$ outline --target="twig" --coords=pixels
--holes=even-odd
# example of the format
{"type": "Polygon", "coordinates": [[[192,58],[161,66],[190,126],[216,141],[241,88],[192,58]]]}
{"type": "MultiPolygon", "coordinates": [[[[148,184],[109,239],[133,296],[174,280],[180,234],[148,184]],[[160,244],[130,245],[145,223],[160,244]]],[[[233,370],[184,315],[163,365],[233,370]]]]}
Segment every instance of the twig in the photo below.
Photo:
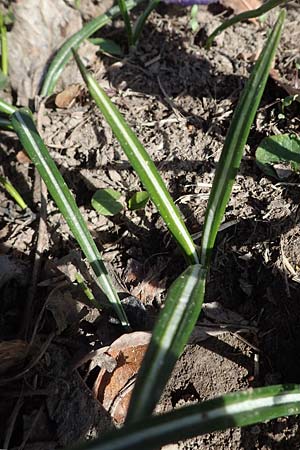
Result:
{"type": "Polygon", "coordinates": [[[21,395],[19,392],[18,397],[16,403],[10,417],[8,422],[8,426],[5,437],[3,445],[3,449],[8,449],[15,425],[17,417],[23,405],[23,396],[22,392],[21,395]]]}
{"type": "Polygon", "coordinates": [[[5,385],[13,381],[15,381],[21,378],[33,368],[39,362],[46,352],[51,342],[55,336],[56,333],[52,332],[48,337],[41,349],[39,353],[27,366],[21,372],[14,376],[8,378],[4,378],[0,379],[0,386],[5,385]]]}
{"type": "Polygon", "coordinates": [[[25,435],[21,444],[18,448],[18,450],[23,450],[33,430],[34,429],[41,414],[42,413],[43,405],[42,405],[37,412],[33,421],[30,427],[25,435]]]}
{"type": "Polygon", "coordinates": [[[180,112],[174,103],[170,98],[164,88],[162,84],[159,76],[157,76],[157,80],[161,91],[163,95],[166,102],[172,110],[177,118],[178,119],[181,121],[186,121],[186,120],[182,114],[180,112]]]}

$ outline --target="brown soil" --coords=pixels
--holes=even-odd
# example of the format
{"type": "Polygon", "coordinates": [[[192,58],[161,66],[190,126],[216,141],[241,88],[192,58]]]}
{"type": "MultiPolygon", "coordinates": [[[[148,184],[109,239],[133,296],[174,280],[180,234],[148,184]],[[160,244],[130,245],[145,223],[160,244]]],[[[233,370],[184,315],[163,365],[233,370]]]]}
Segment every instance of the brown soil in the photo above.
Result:
{"type": "MultiPolygon", "coordinates": [[[[239,315],[224,331],[217,318],[209,323],[217,333],[204,340],[196,337],[187,347],[176,367],[157,410],[164,411],[248,387],[280,383],[300,383],[299,218],[300,182],[297,174],[282,182],[266,177],[255,164],[255,150],[262,137],[276,133],[299,132],[299,104],[295,103],[286,109],[286,119],[279,119],[280,99],[288,95],[270,78],[264,94],[218,238],[206,293],[206,302],[217,302],[228,311],[239,315]]],[[[47,231],[43,233],[42,255],[37,254],[39,218],[24,218],[9,197],[1,189],[0,266],[4,275],[0,279],[1,303],[1,341],[12,341],[11,366],[4,366],[0,384],[0,426],[1,448],[11,432],[9,448],[51,449],[73,444],[86,437],[98,436],[112,426],[112,419],[91,393],[102,362],[96,361],[93,368],[85,362],[89,351],[111,344],[123,332],[111,319],[108,311],[101,313],[85,305],[83,293],[71,283],[77,260],[77,246],[51,199],[47,199],[47,231]],[[27,303],[31,290],[34,261],[41,256],[41,267],[30,309],[27,303]],[[30,339],[32,344],[24,362],[24,346],[30,339]]],[[[156,163],[191,232],[200,234],[214,172],[233,111],[257,54],[263,46],[270,26],[274,24],[276,13],[269,14],[264,23],[240,23],[219,36],[211,50],[204,50],[204,39],[222,20],[226,12],[218,6],[199,8],[200,31],[195,35],[189,30],[187,9],[161,5],[148,21],[138,47],[121,61],[104,54],[94,62],[93,70],[100,84],[105,87],[156,163]]],[[[99,216],[91,207],[91,197],[97,188],[110,187],[120,191],[125,200],[142,187],[104,120],[84,91],[70,109],[62,110],[48,102],[39,121],[42,136],[74,195],[98,245],[102,246],[105,261],[110,263],[123,290],[136,297],[140,302],[131,302],[127,308],[134,330],[148,330],[164,301],[166,289],[184,268],[184,262],[154,207],[149,202],[144,210],[137,212],[126,211],[112,218],[99,216]]],[[[229,449],[237,450],[300,449],[300,430],[296,418],[283,418],[265,424],[208,435],[167,447],[174,449],[229,449]]],[[[1,132],[0,164],[5,174],[21,193],[34,213],[39,214],[39,187],[33,166],[15,155],[22,150],[13,132],[1,132]]],[[[287,22],[274,67],[282,74],[290,73],[299,50],[299,4],[288,3],[287,22]]],[[[124,45],[123,25],[120,20],[100,33],[124,45]]],[[[199,322],[208,319],[204,311],[199,322]]]]}

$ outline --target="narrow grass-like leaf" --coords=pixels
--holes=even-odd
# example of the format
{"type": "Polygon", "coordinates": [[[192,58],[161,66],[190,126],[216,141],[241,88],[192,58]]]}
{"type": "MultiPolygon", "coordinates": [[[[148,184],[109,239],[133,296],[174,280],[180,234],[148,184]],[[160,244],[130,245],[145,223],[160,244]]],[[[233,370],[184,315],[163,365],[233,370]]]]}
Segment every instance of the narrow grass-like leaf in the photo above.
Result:
{"type": "MultiPolygon", "coordinates": [[[[53,93],[57,82],[65,66],[72,56],[71,49],[77,47],[86,39],[98,30],[103,27],[120,14],[119,6],[114,6],[109,11],[87,23],[83,28],[69,38],[60,48],[53,59],[49,67],[40,92],[41,96],[47,96],[53,93]]],[[[144,1],[145,0],[127,0],[126,5],[128,11],[144,1]]]]}
{"type": "Polygon", "coordinates": [[[13,130],[13,128],[11,124],[11,121],[8,119],[1,117],[0,118],[0,129],[9,130],[13,130]]]}
{"type": "Polygon", "coordinates": [[[3,90],[6,86],[8,82],[8,78],[2,71],[1,69],[0,71],[0,90],[3,90]]]}
{"type": "Polygon", "coordinates": [[[4,113],[5,114],[10,115],[14,113],[17,109],[17,108],[8,103],[1,99],[0,100],[0,112],[4,113]]]}
{"type": "Polygon", "coordinates": [[[252,389],[240,392],[227,394],[215,399],[196,405],[192,405],[178,409],[162,415],[153,416],[130,425],[126,425],[119,430],[115,430],[98,440],[92,441],[85,445],[85,450],[152,450],[166,444],[193,437],[210,432],[221,430],[231,427],[241,427],[251,425],[284,416],[300,414],[300,385],[277,385],[267,387],[252,389]]]}
{"type": "Polygon", "coordinates": [[[120,9],[121,14],[123,18],[127,35],[129,47],[132,45],[133,41],[132,29],[130,20],[127,7],[125,0],[118,0],[118,4],[120,9]]]}
{"type": "Polygon", "coordinates": [[[89,301],[97,307],[98,305],[96,300],[92,292],[88,286],[87,285],[84,279],[80,273],[78,271],[75,276],[75,278],[79,286],[82,290],[86,296],[89,301]]]}
{"type": "Polygon", "coordinates": [[[206,272],[201,265],[197,264],[188,267],[175,281],[169,289],[165,302],[165,306],[159,316],[153,332],[152,337],[141,367],[139,371],[131,399],[126,420],[126,423],[135,422],[151,415],[155,407],[170,376],[176,362],[183,351],[197,320],[199,316],[204,296],[206,272]]]}
{"type": "Polygon", "coordinates": [[[9,181],[5,178],[1,176],[0,177],[0,183],[16,202],[21,208],[22,209],[26,209],[27,207],[27,205],[19,193],[9,181]]]}
{"type": "Polygon", "coordinates": [[[71,231],[81,248],[93,270],[100,286],[108,298],[115,310],[123,326],[129,327],[129,324],[118,296],[102,260],[101,256],[72,195],[40,136],[30,115],[25,110],[21,109],[12,114],[12,124],[23,146],[42,177],[49,191],[60,211],[64,217],[71,231]]]}
{"type": "Polygon", "coordinates": [[[0,29],[1,37],[1,69],[4,75],[7,76],[8,74],[8,54],[7,37],[7,33],[6,26],[3,24],[2,24],[0,29]]]}
{"type": "Polygon", "coordinates": [[[151,13],[157,6],[160,2],[160,0],[149,0],[148,4],[144,10],[138,18],[133,28],[133,44],[134,46],[137,42],[144,27],[146,21],[151,13]]]}
{"type": "Polygon", "coordinates": [[[194,264],[198,264],[198,256],[196,247],[182,219],[179,211],[168,192],[162,179],[152,160],[139,140],[116,107],[104,91],[87,71],[78,56],[74,50],[74,56],[85,82],[92,97],[104,116],[119,142],[132,166],[140,178],[143,184],[172,234],[181,248],[189,263],[194,264]]]}
{"type": "Polygon", "coordinates": [[[287,3],[292,0],[270,0],[258,8],[244,12],[233,17],[227,20],[213,31],[213,32],[207,39],[206,44],[206,48],[210,48],[215,38],[223,31],[233,25],[241,21],[250,19],[258,17],[264,14],[270,10],[280,5],[283,5],[287,3]]]}
{"type": "Polygon", "coordinates": [[[253,69],[250,77],[244,89],[233,116],[226,138],[221,156],[218,163],[207,207],[202,238],[201,259],[201,263],[208,268],[216,236],[229,199],[234,181],[239,168],[245,145],[258,107],[269,75],[269,72],[280,38],[285,16],[285,11],[282,11],[272,32],[269,37],[261,54],[253,69]]]}

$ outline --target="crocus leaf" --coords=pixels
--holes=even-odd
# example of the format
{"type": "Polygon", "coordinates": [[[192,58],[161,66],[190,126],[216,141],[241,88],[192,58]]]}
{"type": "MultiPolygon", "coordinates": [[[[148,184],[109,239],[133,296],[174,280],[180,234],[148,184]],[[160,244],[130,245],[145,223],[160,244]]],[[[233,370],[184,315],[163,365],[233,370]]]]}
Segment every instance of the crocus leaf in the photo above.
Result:
{"type": "Polygon", "coordinates": [[[123,326],[130,327],[127,318],[115,289],[95,243],[80,212],[72,195],[57,167],[49,154],[48,150],[38,132],[31,116],[25,109],[19,109],[11,117],[12,124],[23,146],[31,160],[35,165],[46,185],[52,197],[66,221],[71,231],[81,248],[92,268],[95,274],[99,285],[108,298],[115,310],[123,326]]]}
{"type": "Polygon", "coordinates": [[[256,150],[256,162],[260,169],[269,176],[281,179],[290,175],[292,171],[299,172],[300,168],[300,139],[294,135],[288,134],[282,134],[280,135],[270,136],[263,139],[256,150]]]}
{"type": "Polygon", "coordinates": [[[219,0],[162,0],[165,2],[163,3],[173,4],[177,4],[183,6],[201,5],[205,5],[213,3],[215,3],[219,0]]]}
{"type": "Polygon", "coordinates": [[[132,39],[133,37],[132,32],[132,28],[130,20],[129,15],[128,9],[125,0],[118,0],[118,2],[121,14],[123,18],[127,34],[129,47],[131,46],[133,42],[132,39]]]}
{"type": "Polygon", "coordinates": [[[250,19],[262,16],[262,15],[280,5],[286,4],[289,0],[270,0],[262,4],[263,5],[258,8],[241,13],[225,21],[218,27],[214,30],[212,34],[207,37],[206,47],[209,48],[212,44],[214,39],[223,31],[233,25],[241,21],[250,19]]]}
{"type": "Polygon", "coordinates": [[[0,90],[3,90],[6,86],[8,82],[8,77],[4,74],[2,70],[0,70],[0,90]]]}
{"type": "Polygon", "coordinates": [[[8,103],[1,99],[0,100],[0,112],[4,113],[5,114],[10,115],[14,113],[17,109],[17,108],[8,103]]]}
{"type": "Polygon", "coordinates": [[[8,119],[0,116],[0,129],[9,130],[13,130],[13,128],[11,124],[11,121],[8,119]]]}
{"type": "Polygon", "coordinates": [[[148,4],[147,5],[143,10],[143,11],[136,21],[133,27],[133,35],[132,42],[134,46],[138,40],[146,22],[146,21],[151,13],[156,7],[160,2],[162,0],[149,0],[148,4]]]}
{"type": "Polygon", "coordinates": [[[85,68],[81,60],[75,51],[73,51],[75,59],[84,80],[92,97],[107,121],[129,160],[136,173],[137,173],[149,195],[184,254],[187,260],[192,264],[198,263],[198,255],[196,247],[189,232],[188,231],[178,209],[174,203],[154,163],[137,137],[114,104],[92,76],[85,68]]]}
{"type": "MultiPolygon", "coordinates": [[[[43,96],[47,96],[53,93],[57,82],[65,66],[72,56],[71,49],[77,47],[86,39],[98,30],[103,27],[120,14],[119,6],[114,6],[109,11],[87,23],[83,28],[67,39],[57,52],[49,67],[44,80],[40,94],[43,96]]],[[[128,11],[144,1],[145,0],[127,0],[126,4],[128,11]]]]}
{"type": "Polygon", "coordinates": [[[189,266],[174,282],[169,289],[167,295],[164,307],[158,318],[154,328],[151,340],[138,375],[132,395],[126,419],[126,423],[130,423],[146,417],[150,416],[156,405],[170,376],[176,362],[183,351],[197,320],[199,316],[204,296],[206,276],[206,272],[200,264],[189,266]]]}
{"type": "Polygon", "coordinates": [[[94,209],[100,214],[107,216],[113,216],[119,213],[123,209],[123,205],[118,201],[121,196],[119,192],[110,188],[104,188],[102,189],[98,189],[95,193],[92,198],[91,203],[94,209]]]}
{"type": "Polygon", "coordinates": [[[282,11],[268,39],[260,56],[253,69],[250,77],[244,88],[242,95],[235,110],[225,141],[223,149],[217,167],[206,211],[205,219],[202,237],[201,258],[201,263],[208,268],[210,262],[212,251],[218,231],[221,222],[229,199],[234,181],[238,171],[246,142],[267,81],[272,62],[279,42],[285,17],[285,11],[282,11]]]}
{"type": "Polygon", "coordinates": [[[215,431],[219,431],[232,427],[242,427],[281,417],[295,415],[300,413],[300,385],[276,385],[260,388],[254,388],[244,391],[226,394],[217,398],[198,404],[186,406],[161,415],[156,415],[123,427],[86,444],[85,450],[152,450],[167,444],[215,431]]]}

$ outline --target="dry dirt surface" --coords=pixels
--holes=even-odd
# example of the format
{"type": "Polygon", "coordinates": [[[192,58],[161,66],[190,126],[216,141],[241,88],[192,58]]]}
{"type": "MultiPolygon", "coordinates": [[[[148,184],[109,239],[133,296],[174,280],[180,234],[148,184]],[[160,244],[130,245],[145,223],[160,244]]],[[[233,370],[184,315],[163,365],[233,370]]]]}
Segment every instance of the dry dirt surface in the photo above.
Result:
{"type": "MultiPolygon", "coordinates": [[[[89,305],[83,292],[74,282],[77,269],[89,280],[88,271],[61,215],[41,185],[35,170],[13,133],[1,131],[0,170],[22,194],[32,212],[25,217],[4,191],[0,190],[0,447],[33,450],[61,448],[98,435],[115,426],[113,413],[102,405],[97,382],[121,364],[119,355],[105,350],[124,333],[107,310],[100,312],[89,305]]],[[[190,342],[175,369],[156,411],[161,412],[245,388],[280,383],[300,383],[300,264],[299,260],[300,222],[299,214],[300,180],[297,173],[282,181],[266,177],[255,164],[255,151],[263,136],[281,133],[299,133],[299,103],[294,102],[281,117],[281,100],[288,95],[281,84],[270,78],[254,123],[217,242],[206,293],[206,304],[190,342]]],[[[194,34],[189,27],[190,9],[161,4],[148,20],[137,48],[127,53],[123,22],[119,20],[101,30],[101,35],[120,44],[125,53],[124,58],[116,58],[90,47],[87,61],[95,76],[124,115],[154,160],[195,239],[200,240],[206,205],[215,170],[234,108],[255,60],[276,20],[277,11],[268,14],[265,20],[238,24],[219,36],[210,50],[204,48],[205,37],[231,13],[219,4],[198,7],[199,30],[194,34]]],[[[103,118],[89,97],[73,65],[65,72],[60,90],[79,82],[71,101],[52,96],[45,104],[32,97],[41,74],[40,60],[30,66],[32,78],[26,80],[15,75],[13,89],[7,88],[4,95],[9,100],[38,105],[36,117],[41,134],[72,192],[107,263],[112,270],[134,330],[150,332],[156,316],[163,305],[167,288],[184,268],[184,262],[153,205],[149,202],[144,209],[136,212],[126,209],[114,217],[102,217],[91,207],[91,198],[98,188],[109,187],[120,191],[124,202],[142,186],[103,118]]],[[[297,418],[282,418],[268,423],[206,435],[168,446],[164,450],[191,449],[214,450],[267,450],[300,449],[300,430],[297,418]]],[[[286,83],[296,79],[295,63],[300,59],[300,4],[295,1],[287,4],[287,21],[274,66],[276,72],[286,83]]],[[[72,9],[76,26],[100,12],[100,2],[82,1],[82,12],[72,9]]],[[[69,11],[73,2],[65,1],[63,6],[69,11]]],[[[10,2],[1,1],[1,6],[7,8],[10,2]]],[[[102,7],[109,7],[112,2],[103,2],[102,7]]],[[[14,9],[23,2],[13,2],[14,9]]],[[[15,45],[11,34],[10,46],[15,45]]],[[[46,51],[52,52],[52,43],[46,51]]]]}

